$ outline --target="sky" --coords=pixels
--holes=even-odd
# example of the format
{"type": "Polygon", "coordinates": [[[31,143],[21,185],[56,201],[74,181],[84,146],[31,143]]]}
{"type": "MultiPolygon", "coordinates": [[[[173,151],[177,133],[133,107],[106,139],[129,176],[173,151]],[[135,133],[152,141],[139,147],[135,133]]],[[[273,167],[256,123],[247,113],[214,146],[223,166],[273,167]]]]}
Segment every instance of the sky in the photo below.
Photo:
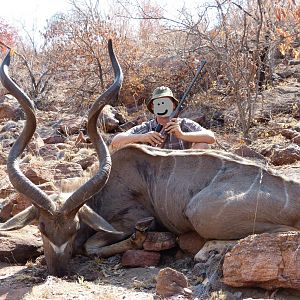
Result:
{"type": "MultiPolygon", "coordinates": [[[[20,27],[21,28],[25,26],[27,30],[31,30],[33,26],[42,29],[46,24],[46,20],[55,14],[61,12],[67,11],[70,5],[68,0],[2,0],[1,3],[0,16],[16,27],[20,27]]],[[[161,4],[163,3],[168,10],[171,14],[175,14],[176,10],[181,8],[185,4],[189,8],[195,8],[199,2],[199,0],[161,0],[157,2],[161,4]]],[[[104,1],[109,3],[109,0],[100,0],[100,2],[104,1]]]]}
{"type": "Polygon", "coordinates": [[[16,27],[23,27],[24,24],[27,29],[31,29],[33,25],[39,28],[43,28],[46,24],[46,20],[50,18],[53,15],[59,12],[62,12],[68,9],[69,5],[68,0],[8,0],[6,1],[2,1],[1,5],[0,16],[1,17],[16,27]]]}

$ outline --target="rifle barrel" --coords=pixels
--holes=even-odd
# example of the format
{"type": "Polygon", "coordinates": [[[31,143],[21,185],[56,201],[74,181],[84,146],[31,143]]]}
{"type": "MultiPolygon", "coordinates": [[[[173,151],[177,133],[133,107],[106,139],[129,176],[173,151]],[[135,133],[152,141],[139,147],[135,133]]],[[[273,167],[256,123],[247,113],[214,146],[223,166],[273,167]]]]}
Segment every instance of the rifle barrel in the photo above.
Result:
{"type": "Polygon", "coordinates": [[[204,61],[202,61],[200,66],[197,71],[197,72],[189,86],[186,90],[179,103],[178,106],[181,106],[187,96],[190,92],[197,79],[206,63],[205,59],[204,61]]]}
{"type": "MultiPolygon", "coordinates": [[[[182,105],[186,98],[190,92],[192,88],[199,76],[206,63],[205,59],[204,61],[202,61],[200,66],[197,71],[196,74],[188,87],[185,92],[178,104],[176,108],[172,113],[170,117],[173,118],[173,117],[177,117],[182,108],[182,105]]],[[[158,124],[155,129],[156,132],[160,132],[162,130],[163,126],[160,124],[158,124]]]]}

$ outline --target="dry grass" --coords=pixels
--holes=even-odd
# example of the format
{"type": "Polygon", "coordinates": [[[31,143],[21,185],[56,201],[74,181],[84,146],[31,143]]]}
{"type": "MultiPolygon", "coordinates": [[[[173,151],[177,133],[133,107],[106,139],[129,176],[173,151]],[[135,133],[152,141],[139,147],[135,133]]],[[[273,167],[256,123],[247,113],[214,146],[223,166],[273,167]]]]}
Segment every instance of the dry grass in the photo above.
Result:
{"type": "Polygon", "coordinates": [[[97,284],[85,281],[81,279],[77,282],[70,282],[63,279],[59,279],[54,277],[48,277],[46,281],[41,285],[33,287],[31,291],[26,294],[23,299],[25,300],[48,299],[54,300],[69,299],[79,299],[85,300],[89,299],[102,300],[137,299],[144,300],[153,299],[153,296],[149,294],[140,292],[133,292],[121,287],[118,287],[110,285],[97,284]]]}

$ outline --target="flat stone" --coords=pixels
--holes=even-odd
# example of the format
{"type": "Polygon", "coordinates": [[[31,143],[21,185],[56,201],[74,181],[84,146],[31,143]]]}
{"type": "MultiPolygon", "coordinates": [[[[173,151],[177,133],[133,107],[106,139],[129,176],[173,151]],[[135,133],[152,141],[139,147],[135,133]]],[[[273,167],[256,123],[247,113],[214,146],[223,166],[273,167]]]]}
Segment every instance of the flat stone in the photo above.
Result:
{"type": "Polygon", "coordinates": [[[281,133],[281,135],[288,139],[291,139],[295,137],[299,134],[296,130],[288,129],[282,129],[280,133],[281,133]]]}
{"type": "Polygon", "coordinates": [[[58,127],[59,132],[66,136],[77,134],[81,131],[79,130],[85,129],[86,127],[86,120],[85,118],[81,118],[76,117],[66,120],[61,120],[61,121],[58,127]]]}
{"type": "Polygon", "coordinates": [[[35,166],[34,170],[29,164],[27,164],[21,167],[21,168],[25,175],[29,180],[35,184],[42,184],[51,181],[51,173],[49,172],[44,172],[46,171],[38,166],[35,166]]]}
{"type": "Polygon", "coordinates": [[[7,120],[12,120],[16,121],[22,118],[24,114],[17,101],[14,97],[10,96],[2,96],[0,99],[0,121],[7,120]]]}
{"type": "Polygon", "coordinates": [[[299,146],[295,144],[292,144],[287,147],[282,149],[274,148],[270,157],[272,164],[276,165],[276,166],[288,164],[291,164],[295,162],[300,160],[300,148],[299,146]]]}
{"type": "Polygon", "coordinates": [[[66,139],[66,137],[59,135],[53,135],[43,139],[44,143],[47,144],[53,144],[64,143],[66,139]]]}
{"type": "Polygon", "coordinates": [[[151,251],[160,251],[170,249],[176,246],[176,238],[174,234],[169,232],[148,232],[145,240],[143,244],[143,248],[146,250],[151,251]]]}
{"type": "Polygon", "coordinates": [[[107,133],[112,132],[118,128],[120,122],[116,119],[115,115],[117,112],[115,108],[109,105],[105,105],[101,112],[98,120],[99,124],[103,131],[107,133]]]}
{"type": "Polygon", "coordinates": [[[254,158],[258,159],[265,160],[265,158],[264,156],[253,149],[246,145],[242,145],[238,148],[234,149],[234,153],[239,155],[240,156],[250,158],[254,158]]]}
{"type": "Polygon", "coordinates": [[[93,155],[88,156],[83,158],[78,158],[74,159],[74,161],[72,162],[79,163],[77,164],[81,165],[82,169],[85,170],[91,166],[96,162],[98,161],[97,157],[93,155]]]}
{"type": "Polygon", "coordinates": [[[66,178],[72,178],[79,177],[83,176],[83,170],[80,164],[76,163],[68,162],[61,162],[63,163],[59,163],[55,166],[55,170],[54,179],[56,180],[60,180],[66,178]]]}
{"type": "Polygon", "coordinates": [[[45,145],[41,147],[40,147],[38,152],[40,156],[41,156],[45,159],[47,157],[52,156],[56,158],[57,158],[58,153],[60,152],[57,146],[53,143],[49,143],[45,145]]]}
{"type": "Polygon", "coordinates": [[[205,239],[201,238],[196,232],[189,232],[182,234],[178,237],[178,241],[177,241],[180,248],[180,249],[186,253],[193,255],[197,254],[202,247],[203,247],[205,243],[205,239]]]}
{"type": "Polygon", "coordinates": [[[126,267],[139,267],[156,266],[159,264],[160,258],[160,253],[156,252],[152,252],[143,250],[127,250],[123,255],[122,257],[121,264],[126,267]]]}
{"type": "Polygon", "coordinates": [[[37,226],[30,225],[21,229],[13,231],[0,231],[0,261],[8,262],[13,263],[24,263],[31,259],[32,259],[41,255],[43,251],[42,248],[42,240],[37,226]]]}
{"type": "Polygon", "coordinates": [[[270,290],[274,290],[280,288],[288,288],[300,290],[300,254],[299,250],[300,238],[300,232],[288,232],[286,233],[281,233],[253,235],[239,241],[225,256],[223,267],[223,282],[228,285],[235,287],[259,287],[270,290]]]}
{"type": "Polygon", "coordinates": [[[171,297],[177,295],[182,295],[188,298],[193,296],[192,295],[192,291],[188,288],[188,281],[186,276],[182,273],[175,270],[171,268],[165,268],[161,270],[160,270],[156,278],[157,283],[156,286],[156,292],[159,296],[166,297],[171,297]]]}
{"type": "Polygon", "coordinates": [[[296,135],[296,136],[292,138],[292,142],[298,145],[299,147],[300,143],[300,134],[296,135]]]}

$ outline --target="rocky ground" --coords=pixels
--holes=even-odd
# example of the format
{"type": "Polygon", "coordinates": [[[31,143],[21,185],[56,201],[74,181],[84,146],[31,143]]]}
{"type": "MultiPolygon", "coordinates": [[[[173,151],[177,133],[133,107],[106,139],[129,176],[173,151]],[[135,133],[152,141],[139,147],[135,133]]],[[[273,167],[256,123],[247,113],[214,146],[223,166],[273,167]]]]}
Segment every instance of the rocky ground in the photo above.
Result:
{"type": "MultiPolygon", "coordinates": [[[[223,266],[224,257],[229,248],[211,248],[207,253],[206,260],[194,261],[192,255],[187,255],[178,246],[160,252],[160,261],[158,265],[145,267],[127,267],[122,260],[122,255],[117,255],[107,259],[91,258],[76,256],[71,263],[71,275],[60,279],[48,275],[42,255],[40,234],[33,224],[13,233],[0,233],[0,259],[0,299],[162,299],[164,295],[168,295],[167,286],[172,286],[174,296],[170,299],[244,299],[248,298],[273,299],[299,299],[299,269],[298,246],[300,239],[297,234],[253,237],[249,240],[241,241],[227,257],[223,266]],[[269,286],[264,285],[261,280],[267,276],[269,286]],[[285,267],[279,266],[276,261],[286,261],[285,267]],[[255,266],[254,261],[259,261],[259,265],[255,266]],[[253,258],[249,253],[256,253],[253,258]],[[18,251],[14,250],[18,245],[18,251]]],[[[300,181],[300,96],[299,91],[300,65],[295,61],[292,65],[278,65],[276,85],[264,92],[263,101],[256,111],[255,121],[251,130],[253,141],[249,146],[243,143],[239,135],[221,127],[214,127],[219,142],[215,147],[236,153],[270,166],[279,173],[300,181]]],[[[25,152],[21,160],[21,168],[28,178],[49,194],[60,192],[66,178],[76,178],[86,176],[97,162],[96,157],[86,135],[86,118],[73,116],[57,111],[39,111],[37,132],[25,152]]],[[[3,222],[28,206],[30,202],[22,195],[18,194],[10,184],[6,171],[6,162],[9,150],[24,125],[23,114],[16,101],[9,96],[0,98],[0,221],[3,222]]],[[[108,132],[125,129],[143,121],[145,117],[142,113],[133,119],[121,108],[116,111],[109,107],[98,125],[108,132]]],[[[232,108],[222,112],[225,116],[225,122],[235,117],[232,108]]],[[[113,134],[106,132],[105,137],[108,144],[113,134]]]]}

